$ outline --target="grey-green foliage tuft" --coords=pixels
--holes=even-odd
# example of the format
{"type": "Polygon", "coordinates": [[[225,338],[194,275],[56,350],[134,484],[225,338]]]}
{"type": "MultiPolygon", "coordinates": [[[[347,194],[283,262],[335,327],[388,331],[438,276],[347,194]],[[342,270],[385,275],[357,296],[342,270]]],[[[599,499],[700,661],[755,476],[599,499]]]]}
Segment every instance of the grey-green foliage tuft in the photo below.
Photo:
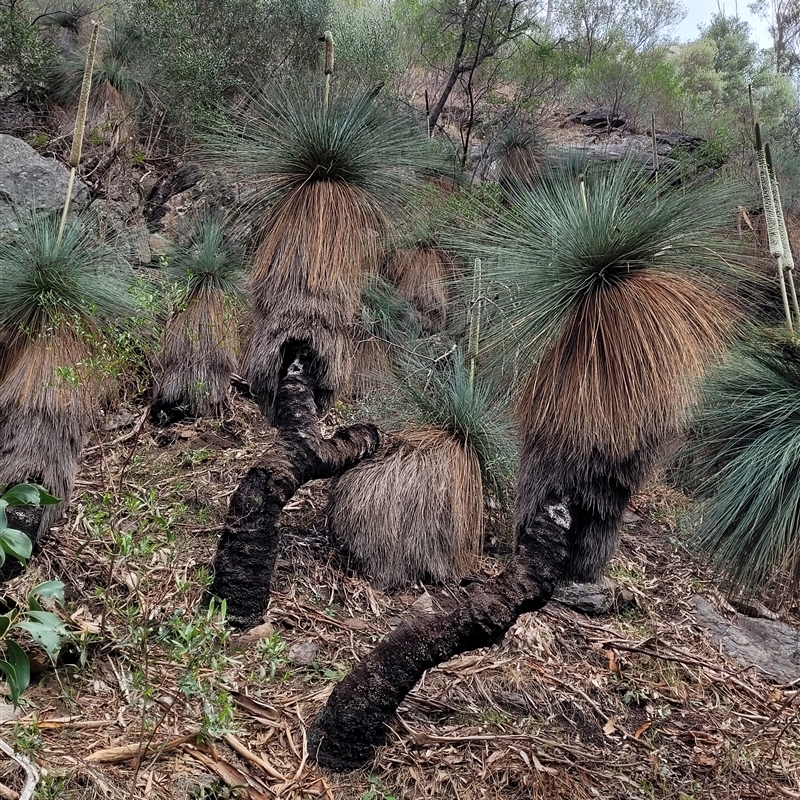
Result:
{"type": "Polygon", "coordinates": [[[505,498],[516,466],[517,452],[513,421],[509,412],[509,397],[501,391],[497,382],[487,375],[478,374],[472,379],[469,365],[458,348],[437,362],[426,356],[424,343],[419,343],[415,351],[404,351],[398,358],[393,383],[397,390],[387,414],[388,423],[444,429],[478,458],[484,485],[501,498],[505,498]]]}
{"type": "Polygon", "coordinates": [[[693,441],[684,449],[699,482],[697,496],[702,500],[700,522],[695,538],[696,545],[713,556],[714,563],[736,586],[750,591],[762,588],[786,572],[796,584],[800,579],[800,344],[778,333],[762,332],[733,352],[708,381],[704,403],[697,415],[693,441]]]}
{"type": "MultiPolygon", "coordinates": [[[[509,288],[498,296],[498,308],[505,320],[496,342],[506,352],[521,348],[521,366],[533,366],[547,346],[558,338],[573,311],[584,299],[643,270],[682,273],[722,288],[737,276],[733,265],[741,260],[736,242],[726,240],[719,233],[730,223],[738,196],[730,184],[715,181],[668,191],[651,180],[635,161],[624,161],[614,165],[587,165],[585,173],[586,208],[578,184],[580,179],[571,165],[543,172],[540,183],[532,189],[517,188],[510,211],[493,221],[477,254],[486,258],[486,279],[509,288]]],[[[476,249],[467,241],[465,249],[476,249]]]]}
{"type": "Polygon", "coordinates": [[[0,242],[0,337],[6,341],[21,334],[36,335],[66,316],[99,329],[134,313],[135,305],[124,276],[130,268],[113,248],[97,239],[95,220],[85,216],[76,216],[68,219],[60,241],[58,241],[59,216],[34,211],[17,216],[18,229],[6,235],[0,242]]]}
{"type": "MultiPolygon", "coordinates": [[[[92,74],[92,94],[96,94],[100,84],[107,83],[120,93],[131,109],[143,99],[149,87],[152,91],[155,76],[146,69],[142,55],[143,44],[141,35],[128,24],[118,20],[114,25],[109,37],[100,45],[92,74]]],[[[78,102],[86,59],[84,49],[75,47],[55,60],[49,65],[47,85],[55,100],[66,105],[78,102]]]]}
{"type": "Polygon", "coordinates": [[[435,169],[440,166],[440,157],[411,120],[380,101],[377,90],[353,92],[341,87],[332,88],[327,113],[323,111],[322,92],[319,87],[288,84],[256,96],[234,113],[225,125],[205,135],[201,151],[207,161],[224,164],[236,179],[248,182],[255,195],[253,204],[260,211],[302,185],[319,180],[340,181],[362,190],[383,208],[403,212],[415,182],[415,170],[435,169]]]}
{"type": "Polygon", "coordinates": [[[203,292],[220,291],[230,298],[240,295],[244,264],[242,254],[226,234],[226,223],[221,217],[207,213],[192,230],[187,244],[173,243],[167,253],[166,276],[180,287],[182,302],[203,292]]]}

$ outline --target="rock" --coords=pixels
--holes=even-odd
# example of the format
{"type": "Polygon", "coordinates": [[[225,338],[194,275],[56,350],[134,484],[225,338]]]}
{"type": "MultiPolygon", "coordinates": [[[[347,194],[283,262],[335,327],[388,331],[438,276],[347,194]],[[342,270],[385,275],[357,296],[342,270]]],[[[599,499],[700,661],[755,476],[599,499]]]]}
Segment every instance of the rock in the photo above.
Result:
{"type": "Polygon", "coordinates": [[[366,620],[362,619],[358,617],[353,617],[345,620],[343,622],[344,625],[352,630],[359,631],[364,631],[368,630],[369,626],[366,620]]]}
{"type": "Polygon", "coordinates": [[[22,707],[16,707],[12,705],[4,703],[0,703],[0,723],[5,723],[14,721],[20,718],[23,713],[22,707]]]}
{"type": "Polygon", "coordinates": [[[144,212],[148,223],[153,227],[157,227],[167,212],[166,203],[172,197],[183,192],[197,184],[203,174],[201,166],[194,162],[185,162],[179,166],[175,172],[169,175],[156,185],[147,199],[144,212]]]}
{"type": "Polygon", "coordinates": [[[764,677],[773,682],[782,684],[800,680],[800,630],[782,622],[767,619],[751,618],[737,614],[731,619],[724,617],[704,598],[696,595],[692,599],[698,624],[704,629],[715,646],[720,648],[722,652],[745,668],[752,666],[764,677]]]}
{"type": "Polygon", "coordinates": [[[433,605],[433,600],[430,594],[426,591],[409,607],[414,614],[433,613],[434,610],[433,605]]]}
{"type": "Polygon", "coordinates": [[[641,517],[628,509],[623,512],[621,521],[625,524],[632,524],[640,521],[641,517]]]}
{"type": "Polygon", "coordinates": [[[316,659],[318,652],[317,644],[310,640],[296,643],[289,648],[288,659],[291,663],[301,666],[306,666],[310,664],[316,659]]]}
{"type": "Polygon", "coordinates": [[[268,638],[274,635],[275,629],[271,623],[266,622],[248,630],[241,634],[232,637],[233,644],[246,648],[256,643],[261,640],[268,638]]]}
{"type": "Polygon", "coordinates": [[[706,140],[701,137],[681,132],[662,132],[656,131],[656,137],[657,143],[662,144],[671,149],[675,147],[679,147],[690,152],[705,144],[706,140]]]}
{"type": "Polygon", "coordinates": [[[572,583],[559,587],[553,595],[553,599],[560,603],[580,612],[592,616],[606,613],[614,606],[615,594],[615,587],[611,581],[605,579],[599,583],[572,583]]]}
{"type": "Polygon", "coordinates": [[[148,244],[151,257],[156,260],[160,259],[160,257],[166,255],[170,246],[169,240],[161,234],[157,233],[155,234],[151,234],[148,238],[148,244]]]}
{"type": "Polygon", "coordinates": [[[258,190],[252,185],[237,188],[232,186],[229,176],[221,171],[205,171],[195,162],[186,162],[152,189],[145,203],[144,215],[151,232],[164,233],[168,236],[185,242],[193,225],[209,209],[224,212],[231,209],[240,201],[253,196],[258,190]]]}
{"type": "Polygon", "coordinates": [[[137,420],[137,416],[128,409],[122,407],[118,412],[107,415],[101,427],[103,431],[109,432],[133,426],[137,420]]]}
{"type": "Polygon", "coordinates": [[[608,130],[617,129],[623,129],[627,125],[628,119],[627,115],[624,111],[612,108],[611,106],[601,106],[593,109],[581,111],[573,114],[567,118],[567,122],[586,125],[590,127],[608,130]]]}
{"type": "Polygon", "coordinates": [[[150,235],[136,200],[117,202],[97,198],[90,207],[97,218],[101,236],[114,244],[119,251],[130,264],[148,265],[151,261],[149,239],[150,235]]]}
{"type": "MultiPolygon", "coordinates": [[[[39,211],[58,211],[63,207],[69,180],[69,170],[57,161],[43,157],[22,140],[6,135],[0,135],[0,229],[15,227],[14,210],[25,211],[35,207],[39,211]]],[[[72,195],[71,210],[78,211],[86,207],[89,201],[88,188],[76,178],[72,195]]]]}

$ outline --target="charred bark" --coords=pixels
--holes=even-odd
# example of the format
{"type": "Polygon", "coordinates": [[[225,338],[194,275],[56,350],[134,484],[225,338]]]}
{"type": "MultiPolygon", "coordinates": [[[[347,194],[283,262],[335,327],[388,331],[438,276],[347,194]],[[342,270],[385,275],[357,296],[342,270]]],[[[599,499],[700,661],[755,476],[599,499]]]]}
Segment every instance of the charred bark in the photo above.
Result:
{"type": "Polygon", "coordinates": [[[249,471],[231,498],[225,525],[214,562],[214,579],[209,592],[226,600],[228,621],[237,628],[248,628],[260,623],[269,598],[270,581],[277,556],[279,536],[278,521],[283,508],[300,486],[311,480],[335,476],[376,451],[380,436],[377,428],[366,424],[340,429],[329,439],[323,439],[318,420],[313,373],[308,368],[308,360],[299,356],[289,368],[279,387],[276,402],[276,425],[278,432],[274,446],[249,471]]]}
{"type": "Polygon", "coordinates": [[[427,670],[460,653],[498,643],[521,614],[537,610],[546,604],[567,569],[572,546],[574,510],[570,503],[551,495],[535,515],[522,518],[518,524],[516,550],[506,569],[458,608],[448,614],[420,616],[393,630],[337,687],[310,729],[309,748],[318,762],[337,770],[360,768],[371,759],[375,748],[385,741],[390,723],[400,703],[427,670]]]}

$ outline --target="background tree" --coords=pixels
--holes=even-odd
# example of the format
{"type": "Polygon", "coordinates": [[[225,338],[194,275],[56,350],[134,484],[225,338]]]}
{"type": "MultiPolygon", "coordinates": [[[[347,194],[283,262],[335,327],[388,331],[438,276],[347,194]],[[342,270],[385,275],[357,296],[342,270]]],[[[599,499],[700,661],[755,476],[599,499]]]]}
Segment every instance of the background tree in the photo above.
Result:
{"type": "Polygon", "coordinates": [[[770,34],[773,41],[775,64],[778,72],[785,75],[793,75],[800,66],[800,2],[796,0],[772,0],[768,3],[764,0],[758,0],[749,5],[752,10],[768,22],[770,34]]]}

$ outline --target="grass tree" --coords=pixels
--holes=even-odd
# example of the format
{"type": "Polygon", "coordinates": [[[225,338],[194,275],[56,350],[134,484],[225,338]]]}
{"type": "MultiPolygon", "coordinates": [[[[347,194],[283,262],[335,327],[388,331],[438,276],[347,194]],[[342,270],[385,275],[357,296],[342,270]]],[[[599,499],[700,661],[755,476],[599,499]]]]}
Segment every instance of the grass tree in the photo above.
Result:
{"type": "Polygon", "coordinates": [[[383,253],[386,232],[392,222],[404,214],[418,170],[436,164],[425,137],[405,118],[381,102],[376,91],[345,92],[333,86],[325,102],[322,88],[288,87],[252,98],[224,129],[206,138],[206,157],[222,164],[252,193],[251,209],[260,235],[249,282],[254,308],[252,336],[246,351],[244,371],[264,413],[274,420],[277,386],[294,353],[302,349],[311,355],[317,407],[324,414],[347,381],[350,368],[351,343],[349,327],[358,309],[362,277],[367,270],[376,269],[383,253]]]}
{"type": "Polygon", "coordinates": [[[521,130],[509,127],[502,134],[492,149],[492,153],[498,163],[498,182],[505,195],[512,197],[522,188],[533,186],[548,165],[549,159],[548,150],[549,144],[541,132],[535,129],[521,130]]]}
{"type": "Polygon", "coordinates": [[[111,248],[97,241],[92,224],[82,217],[67,218],[61,233],[58,217],[33,212],[19,218],[17,230],[6,234],[0,242],[0,486],[27,481],[38,483],[63,501],[60,505],[47,507],[39,529],[46,530],[68,502],[84,437],[91,427],[98,400],[104,390],[97,365],[109,345],[109,327],[134,309],[124,281],[119,277],[128,268],[111,248]]]}
{"type": "Polygon", "coordinates": [[[397,289],[419,312],[424,329],[428,333],[435,333],[441,331],[447,323],[448,297],[448,289],[455,275],[455,259],[435,243],[423,239],[415,242],[410,246],[397,248],[391,251],[382,268],[383,274],[397,289]]]}
{"type": "MultiPolygon", "coordinates": [[[[140,60],[142,42],[136,32],[122,22],[117,22],[99,44],[92,68],[91,95],[86,114],[86,129],[89,141],[115,145],[124,144],[132,134],[135,115],[145,98],[153,92],[154,76],[147,72],[140,60]]],[[[78,39],[48,69],[47,88],[54,100],[68,111],[67,116],[71,118],[78,101],[88,56],[78,39]]]]}
{"type": "Polygon", "coordinates": [[[385,588],[422,580],[440,582],[464,576],[473,568],[482,548],[484,524],[484,485],[502,495],[514,461],[514,442],[509,417],[491,381],[473,379],[460,354],[454,351],[443,364],[421,359],[403,359],[390,384],[397,388],[393,406],[394,427],[401,418],[405,428],[388,438],[382,452],[352,468],[333,482],[329,498],[328,520],[331,533],[349,555],[353,564],[385,588]]]}
{"type": "Polygon", "coordinates": [[[788,334],[761,331],[731,353],[722,366],[711,374],[696,422],[696,435],[686,448],[697,482],[696,496],[701,499],[696,545],[712,555],[717,568],[730,579],[735,588],[752,592],[788,578],[795,586],[800,580],[800,536],[798,529],[800,510],[800,344],[788,334]]]}
{"type": "Polygon", "coordinates": [[[206,138],[206,157],[224,165],[249,190],[254,223],[259,233],[249,284],[253,303],[250,338],[245,350],[244,371],[263,412],[278,428],[275,446],[249,471],[233,496],[215,560],[212,591],[226,599],[230,620],[242,627],[259,623],[267,603],[271,574],[276,555],[279,513],[298,487],[314,477],[331,477],[375,450],[380,437],[372,426],[354,426],[338,431],[331,440],[322,439],[318,420],[349,381],[353,324],[358,309],[364,273],[377,269],[390,225],[404,214],[416,180],[415,171],[438,163],[426,141],[413,124],[379,102],[377,91],[341,93],[326,80],[324,89],[290,87],[252,98],[224,129],[206,138]]]}
{"type": "Polygon", "coordinates": [[[236,372],[239,335],[236,313],[243,264],[239,251],[226,239],[224,224],[221,219],[208,215],[197,224],[186,245],[174,244],[167,255],[167,276],[177,287],[175,304],[165,327],[161,374],[156,386],[152,411],[156,419],[162,415],[171,418],[176,415],[212,416],[221,414],[226,404],[231,376],[236,372]]]}
{"type": "Polygon", "coordinates": [[[353,329],[354,349],[351,382],[347,392],[350,397],[360,400],[376,391],[384,393],[393,369],[392,355],[396,348],[405,347],[410,340],[420,340],[424,334],[418,312],[394,287],[378,274],[367,275],[362,289],[361,300],[361,313],[353,329]]]}
{"type": "Polygon", "coordinates": [[[483,252],[496,262],[492,277],[509,289],[496,300],[504,315],[500,351],[512,354],[525,378],[520,398],[521,456],[517,479],[516,546],[505,570],[451,613],[414,618],[393,631],[337,687],[311,728],[310,747],[321,762],[342,770],[363,764],[384,739],[395,709],[427,669],[461,652],[498,642],[520,614],[544,606],[559,581],[595,577],[613,551],[620,517],[632,492],[641,484],[659,453],[681,427],[695,394],[695,383],[709,362],[719,355],[735,314],[721,291],[733,248],[717,234],[732,220],[735,207],[728,189],[719,183],[661,191],[629,162],[612,168],[598,167],[580,178],[571,170],[554,172],[532,190],[518,190],[510,212],[491,224],[483,252]]]}

